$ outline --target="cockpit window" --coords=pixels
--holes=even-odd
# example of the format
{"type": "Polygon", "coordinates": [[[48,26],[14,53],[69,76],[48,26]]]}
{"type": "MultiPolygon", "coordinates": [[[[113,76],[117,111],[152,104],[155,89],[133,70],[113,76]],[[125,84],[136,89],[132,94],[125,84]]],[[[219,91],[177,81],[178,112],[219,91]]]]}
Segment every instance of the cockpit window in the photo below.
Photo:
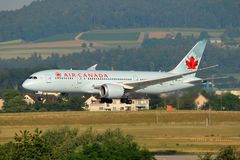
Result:
{"type": "Polygon", "coordinates": [[[31,76],[27,79],[37,79],[37,77],[35,76],[31,76]]]}

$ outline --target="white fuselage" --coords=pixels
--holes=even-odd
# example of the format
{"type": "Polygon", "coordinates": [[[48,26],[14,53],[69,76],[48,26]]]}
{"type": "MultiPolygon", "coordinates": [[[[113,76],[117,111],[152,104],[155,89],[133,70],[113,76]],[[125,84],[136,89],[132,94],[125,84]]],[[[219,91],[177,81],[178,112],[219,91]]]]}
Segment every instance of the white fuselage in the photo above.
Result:
{"type": "Polygon", "coordinates": [[[200,78],[195,77],[197,71],[204,70],[202,69],[198,70],[199,65],[207,42],[206,40],[203,40],[196,43],[196,44],[187,54],[174,69],[169,72],[151,72],[129,71],[114,71],[96,70],[96,65],[91,67],[86,70],[49,70],[38,72],[33,74],[24,82],[22,86],[26,89],[34,91],[49,92],[74,93],[78,92],[83,93],[99,93],[102,98],[120,98],[125,96],[133,92],[140,93],[152,94],[156,94],[178,90],[194,86],[192,82],[202,81],[200,78]]]}
{"type": "MultiPolygon", "coordinates": [[[[24,88],[34,91],[49,92],[74,93],[92,93],[97,94],[100,90],[95,88],[104,84],[119,84],[124,83],[141,81],[167,77],[173,75],[173,73],[163,72],[156,72],[122,71],[109,71],[99,70],[95,71],[87,70],[47,70],[32,74],[23,84],[24,88]]],[[[181,78],[176,80],[167,82],[160,84],[151,85],[142,89],[136,90],[135,92],[139,93],[156,94],[178,90],[194,86],[193,84],[189,83],[192,79],[186,78],[181,78]]],[[[194,78],[195,80],[200,78],[194,78]]]]}

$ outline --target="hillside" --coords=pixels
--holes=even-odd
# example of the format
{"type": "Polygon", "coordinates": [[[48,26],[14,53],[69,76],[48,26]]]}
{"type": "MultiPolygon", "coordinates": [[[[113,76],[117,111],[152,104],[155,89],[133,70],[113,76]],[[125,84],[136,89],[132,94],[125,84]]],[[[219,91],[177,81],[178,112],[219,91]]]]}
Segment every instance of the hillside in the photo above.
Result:
{"type": "Polygon", "coordinates": [[[72,33],[85,31],[93,29],[120,28],[153,27],[190,27],[213,28],[240,27],[240,4],[239,0],[204,0],[200,1],[196,0],[160,0],[142,0],[134,1],[124,0],[120,1],[116,0],[53,0],[39,0],[34,2],[30,5],[19,10],[13,11],[6,11],[0,12],[0,41],[19,39],[27,41],[35,40],[53,35],[65,33],[72,33]]]}

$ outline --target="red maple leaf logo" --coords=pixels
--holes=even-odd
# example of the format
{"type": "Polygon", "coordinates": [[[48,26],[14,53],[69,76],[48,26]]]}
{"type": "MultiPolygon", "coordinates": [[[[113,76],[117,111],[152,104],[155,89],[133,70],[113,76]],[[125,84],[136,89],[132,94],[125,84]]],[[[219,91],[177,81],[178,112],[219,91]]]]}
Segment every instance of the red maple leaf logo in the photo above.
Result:
{"type": "Polygon", "coordinates": [[[61,77],[61,73],[57,72],[55,73],[55,77],[60,78],[61,77]]]}
{"type": "Polygon", "coordinates": [[[198,60],[197,60],[192,56],[188,59],[190,60],[186,60],[187,69],[191,69],[192,70],[196,69],[196,68],[198,65],[198,60]]]}

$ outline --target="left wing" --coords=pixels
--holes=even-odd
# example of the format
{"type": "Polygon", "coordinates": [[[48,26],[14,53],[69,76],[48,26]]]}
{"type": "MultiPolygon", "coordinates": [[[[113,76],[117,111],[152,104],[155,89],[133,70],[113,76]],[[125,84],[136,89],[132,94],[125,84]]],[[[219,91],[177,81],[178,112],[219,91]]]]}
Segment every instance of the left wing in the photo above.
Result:
{"type": "Polygon", "coordinates": [[[94,71],[95,71],[98,64],[96,64],[92,66],[87,69],[87,70],[94,71]]]}

